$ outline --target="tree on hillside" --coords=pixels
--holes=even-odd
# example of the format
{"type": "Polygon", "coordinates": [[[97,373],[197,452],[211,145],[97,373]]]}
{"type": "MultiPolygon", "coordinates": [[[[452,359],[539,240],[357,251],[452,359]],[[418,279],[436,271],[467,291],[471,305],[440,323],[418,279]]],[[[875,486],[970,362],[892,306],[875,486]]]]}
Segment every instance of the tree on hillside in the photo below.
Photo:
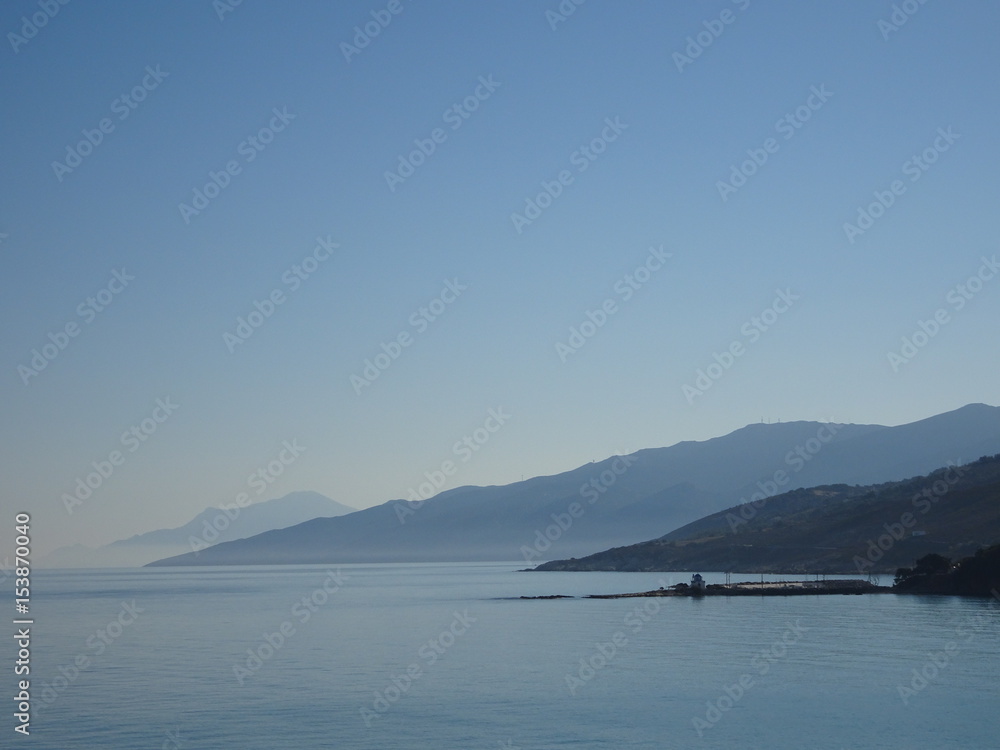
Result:
{"type": "Polygon", "coordinates": [[[931,577],[948,573],[952,566],[951,560],[941,555],[934,553],[930,553],[917,560],[914,568],[900,568],[896,571],[894,583],[897,588],[911,588],[925,584],[931,577]]]}
{"type": "Polygon", "coordinates": [[[948,559],[936,554],[929,554],[919,559],[913,568],[901,568],[896,571],[895,589],[917,593],[953,594],[975,596],[995,595],[1000,600],[1000,544],[978,550],[973,556],[967,557],[953,564],[948,559]]]}

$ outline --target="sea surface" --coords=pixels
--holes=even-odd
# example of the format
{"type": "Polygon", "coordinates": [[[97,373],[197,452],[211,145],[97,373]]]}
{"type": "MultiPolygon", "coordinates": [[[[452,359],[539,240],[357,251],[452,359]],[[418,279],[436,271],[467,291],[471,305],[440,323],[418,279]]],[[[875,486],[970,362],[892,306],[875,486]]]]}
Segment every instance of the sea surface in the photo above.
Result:
{"type": "Polygon", "coordinates": [[[339,748],[467,750],[597,748],[689,748],[970,750],[1000,747],[1000,602],[890,595],[524,601],[519,595],[580,595],[648,590],[690,579],[689,574],[519,573],[517,563],[35,571],[32,590],[31,733],[26,739],[12,730],[13,646],[4,648],[7,703],[0,747],[45,749],[146,748],[212,749],[339,748]]]}

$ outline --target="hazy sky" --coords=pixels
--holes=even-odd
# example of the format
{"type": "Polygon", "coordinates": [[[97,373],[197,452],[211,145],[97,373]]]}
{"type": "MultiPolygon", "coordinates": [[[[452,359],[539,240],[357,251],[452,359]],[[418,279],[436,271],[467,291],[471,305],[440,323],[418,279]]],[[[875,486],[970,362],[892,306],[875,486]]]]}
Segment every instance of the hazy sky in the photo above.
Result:
{"type": "Polygon", "coordinates": [[[474,2],[69,2],[13,0],[0,11],[3,180],[0,213],[3,511],[29,510],[38,552],[77,541],[94,545],[185,520],[246,490],[256,501],[307,488],[360,508],[404,496],[450,459],[457,469],[444,485],[493,484],[562,471],[616,453],[712,437],[763,418],[899,424],[975,402],[998,403],[998,188],[997,4],[943,2],[888,2],[474,2]],[[102,467],[109,476],[69,513],[64,498],[102,467]],[[281,477],[247,479],[281,458],[281,477]]]}

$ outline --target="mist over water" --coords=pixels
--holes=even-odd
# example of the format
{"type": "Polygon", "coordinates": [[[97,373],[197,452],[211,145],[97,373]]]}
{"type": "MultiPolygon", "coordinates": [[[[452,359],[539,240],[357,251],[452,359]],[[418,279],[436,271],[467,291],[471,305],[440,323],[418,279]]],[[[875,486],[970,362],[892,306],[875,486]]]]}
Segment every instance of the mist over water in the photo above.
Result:
{"type": "Polygon", "coordinates": [[[1000,605],[992,601],[889,595],[524,601],[516,596],[643,591],[690,579],[687,573],[517,573],[517,563],[368,565],[38,572],[33,686],[37,708],[30,743],[40,749],[142,748],[443,748],[802,748],[858,748],[954,750],[996,746],[1000,663],[1000,605]],[[73,673],[79,658],[90,662],[73,673]]]}
{"type": "Polygon", "coordinates": [[[10,104],[0,122],[0,477],[1,692],[5,697],[0,746],[35,750],[701,748],[789,750],[975,750],[1000,747],[1000,601],[906,595],[585,598],[663,588],[726,570],[893,572],[914,589],[978,595],[1000,586],[1000,392],[997,387],[1000,256],[996,233],[999,3],[913,0],[849,3],[789,0],[460,2],[456,0],[110,2],[11,0],[0,3],[0,101],[10,104]],[[591,570],[687,570],[686,574],[585,572],[591,570]]]}

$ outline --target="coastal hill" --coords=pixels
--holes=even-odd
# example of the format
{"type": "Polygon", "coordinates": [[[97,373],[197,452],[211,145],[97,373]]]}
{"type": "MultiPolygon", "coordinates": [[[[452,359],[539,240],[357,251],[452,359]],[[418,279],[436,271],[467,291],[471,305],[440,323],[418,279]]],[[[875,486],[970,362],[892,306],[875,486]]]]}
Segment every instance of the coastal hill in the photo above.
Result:
{"type": "Polygon", "coordinates": [[[698,520],[653,541],[617,548],[578,559],[552,561],[534,568],[541,571],[723,571],[782,573],[890,573],[929,553],[952,558],[966,556],[1000,540],[1000,455],[988,456],[966,465],[944,467],[928,475],[903,481],[869,486],[831,485],[791,491],[754,505],[736,506],[698,520]]]}
{"type": "Polygon", "coordinates": [[[864,484],[894,481],[930,471],[949,462],[1000,452],[1000,408],[977,404],[898,427],[807,422],[750,425],[724,436],[700,442],[691,441],[610,458],[551,476],[542,476],[502,486],[454,488],[421,502],[394,500],[338,518],[322,518],[237,541],[218,544],[201,552],[155,561],[154,565],[214,565],[515,560],[533,564],[548,559],[585,555],[614,546],[634,544],[678,528],[723,508],[790,489],[835,483],[864,484]]]}
{"type": "Polygon", "coordinates": [[[958,595],[963,596],[993,596],[1000,601],[1000,544],[978,550],[975,554],[955,562],[939,554],[931,553],[919,559],[913,567],[901,568],[896,572],[894,590],[905,593],[958,595]]]}

